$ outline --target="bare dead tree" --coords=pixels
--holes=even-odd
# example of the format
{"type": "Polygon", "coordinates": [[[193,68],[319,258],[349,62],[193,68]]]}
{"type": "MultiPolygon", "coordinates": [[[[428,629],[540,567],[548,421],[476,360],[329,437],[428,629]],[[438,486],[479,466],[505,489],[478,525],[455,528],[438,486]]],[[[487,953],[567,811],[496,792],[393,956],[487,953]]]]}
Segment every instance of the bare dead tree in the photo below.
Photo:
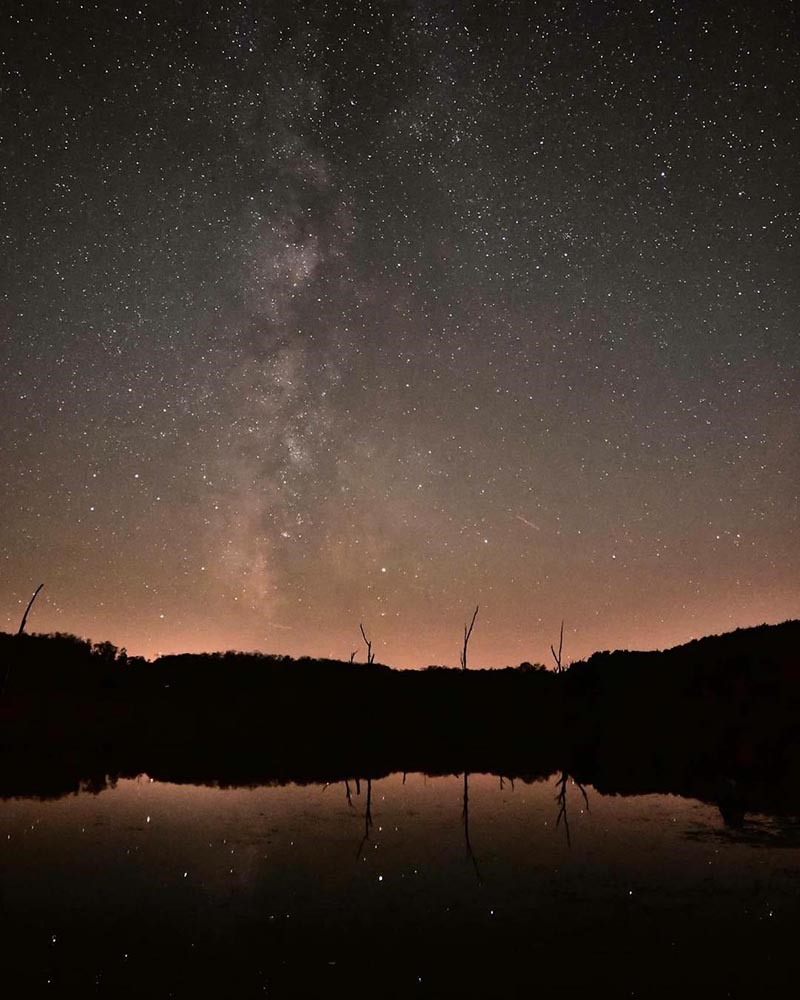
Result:
{"type": "Polygon", "coordinates": [[[370,640],[366,636],[363,624],[360,624],[360,630],[364,641],[367,647],[367,660],[368,664],[372,664],[374,661],[374,655],[372,652],[372,644],[370,640]]]}
{"type": "Polygon", "coordinates": [[[460,660],[462,670],[466,671],[467,667],[467,656],[469,639],[470,639],[479,610],[479,606],[476,606],[471,622],[468,627],[465,622],[464,631],[464,640],[460,660]]]}
{"type": "Polygon", "coordinates": [[[354,663],[354,660],[357,653],[357,650],[355,650],[350,653],[349,662],[350,664],[354,663]]]}
{"type": "MultiPolygon", "coordinates": [[[[28,603],[22,618],[18,629],[17,636],[23,636],[28,617],[32,607],[38,595],[43,588],[44,583],[38,585],[28,603]]],[[[11,672],[11,664],[10,662],[2,673],[2,680],[0,683],[0,696],[4,696],[11,672]]]]}
{"type": "Polygon", "coordinates": [[[27,606],[22,618],[17,634],[19,636],[25,633],[24,632],[28,616],[35,601],[44,584],[42,583],[35,590],[27,606]]]}
{"type": "Polygon", "coordinates": [[[555,673],[559,673],[563,672],[565,668],[562,665],[563,636],[564,630],[564,622],[562,619],[558,652],[557,654],[553,645],[550,646],[551,653],[556,665],[555,673]]]}

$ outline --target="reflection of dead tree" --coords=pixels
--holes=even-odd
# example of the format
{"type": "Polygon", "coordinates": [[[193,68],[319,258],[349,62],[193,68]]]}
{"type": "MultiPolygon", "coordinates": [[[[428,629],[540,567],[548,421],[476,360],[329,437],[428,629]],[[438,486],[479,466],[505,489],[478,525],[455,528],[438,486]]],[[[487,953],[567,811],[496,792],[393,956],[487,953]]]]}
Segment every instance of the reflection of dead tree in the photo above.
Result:
{"type": "Polygon", "coordinates": [[[349,782],[346,778],[344,782],[345,786],[346,800],[348,806],[353,807],[351,790],[349,782]]]}
{"type": "Polygon", "coordinates": [[[563,636],[564,630],[564,622],[562,619],[558,652],[557,654],[552,643],[550,649],[556,665],[555,672],[559,673],[563,672],[565,668],[562,665],[563,636]]]}
{"type": "Polygon", "coordinates": [[[370,835],[370,831],[373,825],[371,806],[371,779],[367,779],[367,788],[365,814],[365,830],[364,835],[358,847],[357,857],[360,858],[362,854],[364,846],[370,835]]]}
{"type": "MultiPolygon", "coordinates": [[[[560,778],[556,783],[558,790],[556,797],[559,807],[556,825],[556,829],[563,818],[565,832],[568,845],[571,847],[571,840],[567,808],[567,786],[570,779],[569,772],[563,771],[560,778]]],[[[583,797],[588,812],[589,810],[589,805],[587,793],[583,785],[574,779],[572,779],[574,784],[578,787],[583,797]]]]}
{"type": "Polygon", "coordinates": [[[367,660],[368,664],[372,664],[374,661],[374,655],[372,652],[372,643],[367,637],[364,629],[363,624],[360,624],[360,630],[365,643],[367,647],[367,660]]]}
{"type": "Polygon", "coordinates": [[[22,618],[17,634],[19,636],[25,633],[24,632],[28,616],[35,601],[44,584],[42,583],[35,590],[27,606],[22,618]]]}
{"type": "Polygon", "coordinates": [[[556,825],[557,828],[562,819],[564,820],[564,825],[568,846],[571,846],[571,841],[567,809],[567,783],[569,779],[567,772],[563,772],[561,777],[556,784],[559,789],[556,798],[559,808],[556,825]]]}
{"type": "Polygon", "coordinates": [[[500,775],[499,776],[500,790],[504,790],[505,784],[504,785],[505,780],[508,780],[511,786],[511,790],[514,791],[515,787],[513,778],[504,779],[504,776],[500,775]]]}
{"type": "Polygon", "coordinates": [[[462,817],[464,829],[464,834],[467,856],[471,861],[474,868],[478,883],[482,885],[482,880],[478,864],[473,851],[470,839],[469,828],[469,787],[468,785],[469,773],[465,771],[463,778],[463,794],[462,817]]]}
{"type": "Polygon", "coordinates": [[[479,609],[477,605],[470,624],[470,626],[464,625],[464,640],[460,660],[462,670],[466,671],[467,667],[467,659],[468,643],[472,633],[479,609]]]}

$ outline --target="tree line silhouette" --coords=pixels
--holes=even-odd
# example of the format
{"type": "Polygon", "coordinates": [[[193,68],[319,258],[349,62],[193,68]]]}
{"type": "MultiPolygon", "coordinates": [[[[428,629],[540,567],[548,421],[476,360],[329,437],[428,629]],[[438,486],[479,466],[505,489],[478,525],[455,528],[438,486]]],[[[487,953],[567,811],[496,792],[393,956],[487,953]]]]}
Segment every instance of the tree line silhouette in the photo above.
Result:
{"type": "Polygon", "coordinates": [[[720,789],[769,787],[777,802],[790,798],[800,770],[800,621],[707,637],[664,652],[603,652],[555,672],[531,662],[497,670],[432,666],[420,671],[397,670],[375,662],[362,663],[239,652],[171,655],[148,661],[106,642],[95,643],[69,634],[0,634],[0,658],[5,691],[0,699],[0,794],[57,793],[87,781],[102,786],[107,775],[147,774],[178,780],[242,785],[281,780],[341,781],[357,775],[364,780],[394,771],[437,773],[490,772],[511,777],[564,773],[603,792],[663,791],[696,788],[707,798],[720,789]]]}

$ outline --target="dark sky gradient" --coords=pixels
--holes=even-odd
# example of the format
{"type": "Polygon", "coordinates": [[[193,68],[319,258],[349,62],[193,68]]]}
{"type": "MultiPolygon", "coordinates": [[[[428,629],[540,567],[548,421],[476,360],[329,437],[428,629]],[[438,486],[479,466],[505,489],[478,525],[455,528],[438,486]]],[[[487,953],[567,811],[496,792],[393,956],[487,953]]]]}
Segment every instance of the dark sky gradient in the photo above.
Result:
{"type": "Polygon", "coordinates": [[[464,620],[481,604],[471,649],[475,666],[544,659],[564,617],[568,658],[600,648],[666,646],[701,634],[800,615],[800,377],[798,213],[798,17],[791,3],[257,3],[5,4],[2,111],[3,359],[0,627],[14,628],[36,583],[47,584],[29,628],[73,631],[144,653],[229,647],[348,657],[363,620],[380,660],[401,666],[456,662],[464,620]]]}

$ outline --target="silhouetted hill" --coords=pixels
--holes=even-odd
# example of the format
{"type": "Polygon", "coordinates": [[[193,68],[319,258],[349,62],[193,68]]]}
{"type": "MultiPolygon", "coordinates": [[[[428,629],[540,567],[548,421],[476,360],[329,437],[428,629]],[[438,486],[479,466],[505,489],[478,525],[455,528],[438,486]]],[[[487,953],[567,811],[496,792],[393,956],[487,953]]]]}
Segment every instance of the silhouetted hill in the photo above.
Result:
{"type": "Polygon", "coordinates": [[[678,772],[687,780],[692,772],[752,774],[760,772],[798,769],[800,759],[800,620],[776,625],[764,625],[700,639],[662,652],[629,652],[597,653],[584,662],[575,663],[564,676],[564,702],[573,758],[578,769],[585,763],[601,781],[604,767],[620,775],[622,760],[632,781],[639,782],[636,770],[673,779],[678,772]]]}
{"type": "Polygon", "coordinates": [[[800,680],[800,620],[792,620],[776,625],[765,624],[701,638],[661,651],[631,651],[597,652],[586,660],[574,663],[568,670],[569,679],[586,681],[590,676],[602,679],[604,685],[626,685],[633,682],[646,682],[648,673],[659,672],[695,682],[710,683],[725,688],[735,678],[748,677],[754,681],[777,669],[784,672],[786,681],[800,680]]]}

